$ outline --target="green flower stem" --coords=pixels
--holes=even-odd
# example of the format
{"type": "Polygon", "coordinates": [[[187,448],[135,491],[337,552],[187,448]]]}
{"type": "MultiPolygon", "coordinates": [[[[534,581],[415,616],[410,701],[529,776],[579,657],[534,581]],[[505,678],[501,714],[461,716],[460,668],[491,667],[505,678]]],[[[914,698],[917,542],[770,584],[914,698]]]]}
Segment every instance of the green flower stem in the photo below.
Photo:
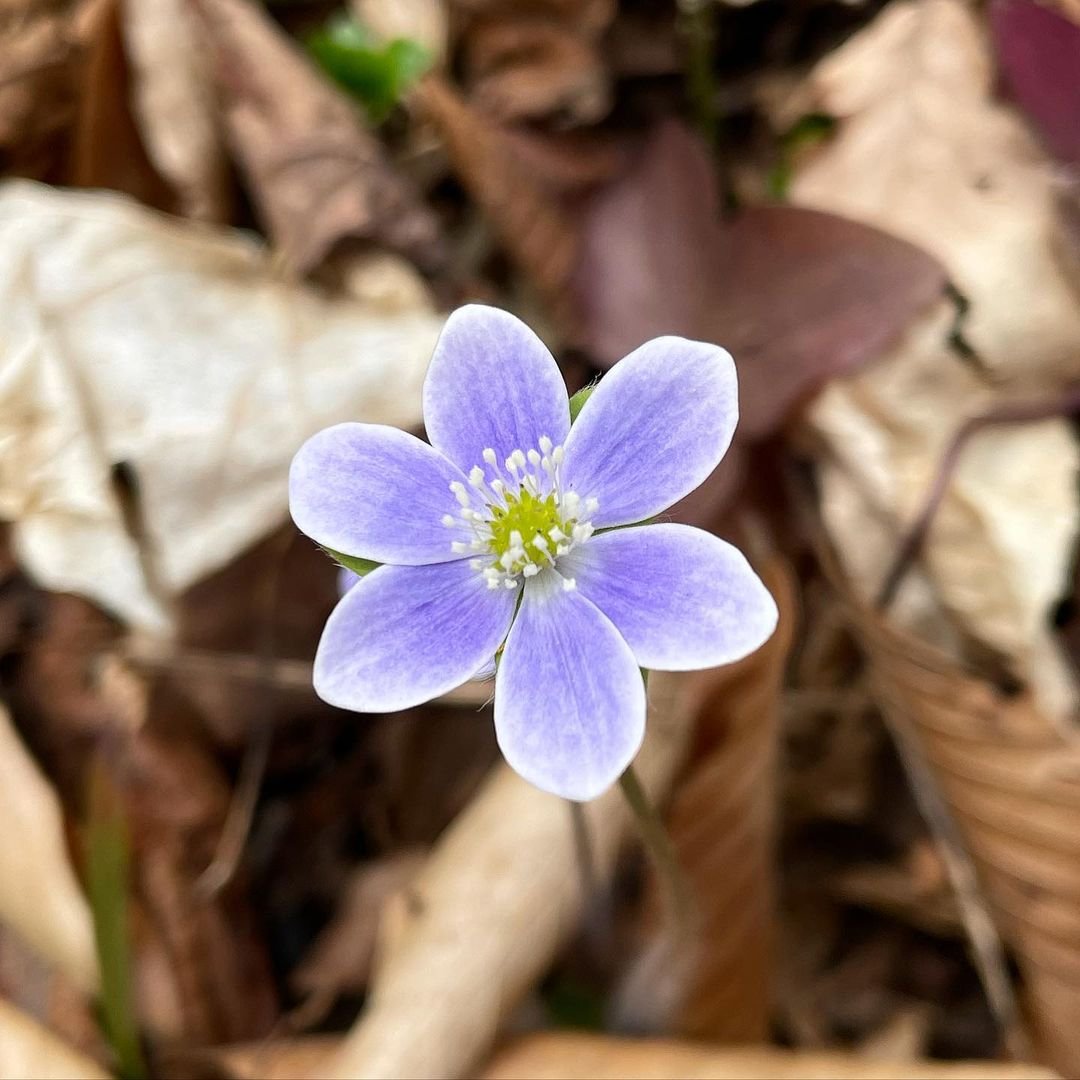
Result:
{"type": "Polygon", "coordinates": [[[619,778],[619,785],[636,821],[642,840],[660,878],[676,935],[680,937],[688,934],[691,927],[693,904],[688,882],[660,815],[646,793],[634,769],[631,764],[619,778]]]}

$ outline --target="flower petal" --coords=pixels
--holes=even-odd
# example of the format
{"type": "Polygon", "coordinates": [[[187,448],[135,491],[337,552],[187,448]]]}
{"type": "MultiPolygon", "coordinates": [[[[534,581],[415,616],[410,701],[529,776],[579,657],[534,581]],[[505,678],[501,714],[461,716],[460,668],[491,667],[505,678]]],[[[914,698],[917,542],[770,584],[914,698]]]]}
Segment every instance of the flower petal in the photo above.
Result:
{"type": "Polygon", "coordinates": [[[585,405],[566,442],[561,477],[563,488],[597,499],[600,507],[590,520],[598,528],[637,523],[665,509],[697,487],[716,467],[731,441],[738,415],[736,372],[731,356],[720,347],[669,335],[649,341],[617,363],[601,381],[585,405]]]}
{"type": "Polygon", "coordinates": [[[559,571],[575,579],[577,590],[603,612],[627,642],[639,666],[661,670],[691,670],[733,662],[756,650],[769,638],[777,625],[777,605],[739,549],[703,530],[679,524],[668,523],[612,531],[595,536],[559,560],[559,571]]]}
{"type": "Polygon", "coordinates": [[[465,472],[483,463],[483,450],[493,448],[502,462],[513,450],[538,448],[541,435],[549,437],[556,445],[564,442],[570,427],[568,397],[564,381],[552,354],[527,325],[509,313],[496,308],[473,304],[457,309],[448,318],[435,349],[424,385],[423,402],[426,429],[432,444],[465,472]]]}
{"type": "Polygon", "coordinates": [[[449,563],[425,566],[381,566],[357,582],[341,600],[327,621],[314,662],[314,687],[319,696],[332,705],[361,712],[387,712],[412,707],[448,691],[471,678],[495,653],[511,624],[517,595],[514,590],[489,590],[484,579],[464,559],[449,563]]]}
{"type": "Polygon", "coordinates": [[[289,479],[290,512],[298,528],[320,544],[338,552],[383,563],[422,565],[460,558],[451,551],[452,532],[441,520],[447,514],[456,515],[460,508],[449,486],[454,481],[467,483],[460,470],[418,438],[396,428],[358,423],[345,423],[321,431],[306,442],[293,459],[289,479]]]}
{"type": "Polygon", "coordinates": [[[562,590],[562,579],[552,570],[527,581],[522,603],[506,643],[496,679],[495,720],[497,739],[507,761],[518,773],[538,787],[568,799],[583,801],[597,797],[619,777],[639,749],[645,726],[645,694],[642,676],[628,646],[605,616],[583,596],[562,590]]]}

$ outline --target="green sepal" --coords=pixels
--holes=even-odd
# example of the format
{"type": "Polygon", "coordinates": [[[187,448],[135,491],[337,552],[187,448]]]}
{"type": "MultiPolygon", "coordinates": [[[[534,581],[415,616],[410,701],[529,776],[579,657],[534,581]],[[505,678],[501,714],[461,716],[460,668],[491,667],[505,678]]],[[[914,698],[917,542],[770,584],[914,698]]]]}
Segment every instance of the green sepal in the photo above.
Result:
{"type": "Polygon", "coordinates": [[[343,567],[362,577],[382,565],[375,561],[348,555],[320,545],[327,554],[343,567]]]}
{"type": "Polygon", "coordinates": [[[571,424],[575,422],[581,411],[596,388],[595,382],[582,388],[569,398],[569,404],[571,424]]]}

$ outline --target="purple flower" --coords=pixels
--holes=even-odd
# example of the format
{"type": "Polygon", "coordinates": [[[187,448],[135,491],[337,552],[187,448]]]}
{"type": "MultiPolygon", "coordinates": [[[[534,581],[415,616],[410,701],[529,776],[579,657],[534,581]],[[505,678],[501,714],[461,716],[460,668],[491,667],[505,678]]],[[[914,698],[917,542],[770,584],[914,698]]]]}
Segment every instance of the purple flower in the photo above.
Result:
{"type": "Polygon", "coordinates": [[[471,304],[449,316],[426,377],[423,405],[431,446],[397,428],[344,423],[316,434],[298,451],[290,472],[290,505],[297,527],[331,551],[382,564],[348,589],[327,622],[315,659],[314,688],[331,705],[377,713],[411,707],[448,691],[498,660],[494,713],[498,742],[509,764],[534,785],[572,800],[590,800],[612,784],[635,756],[643,737],[646,707],[642,669],[686,670],[728,663],[757,649],[776,627],[776,604],[739,551],[710,533],[677,523],[641,525],[693,490],[712,472],[729,445],[737,420],[737,382],[732,358],[720,347],[675,337],[660,337],[637,348],[603,378],[572,425],[566,389],[556,363],[542,342],[520,320],[498,309],[471,304]]]}

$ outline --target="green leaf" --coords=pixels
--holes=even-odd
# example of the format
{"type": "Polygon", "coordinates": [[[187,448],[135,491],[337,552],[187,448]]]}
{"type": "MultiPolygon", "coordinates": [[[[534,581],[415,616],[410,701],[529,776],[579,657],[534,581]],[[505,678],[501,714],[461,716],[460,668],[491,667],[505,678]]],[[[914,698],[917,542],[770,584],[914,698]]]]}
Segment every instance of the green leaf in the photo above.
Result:
{"type": "Polygon", "coordinates": [[[142,1052],[135,1016],[132,976],[131,932],[128,903],[131,847],[128,827],[120,797],[109,774],[99,759],[91,764],[88,797],[88,821],[84,836],[87,892],[91,910],[101,974],[100,1012],[103,1031],[114,1053],[119,1074],[125,1080],[141,1080],[148,1075],[142,1052]]]}
{"type": "Polygon", "coordinates": [[[381,43],[360,23],[347,13],[341,12],[329,19],[323,27],[309,35],[306,41],[308,50],[324,71],[363,104],[373,122],[378,123],[386,118],[405,92],[431,65],[431,55],[421,44],[409,39],[396,39],[388,43],[381,43]]]}
{"type": "Polygon", "coordinates": [[[581,411],[596,388],[596,384],[593,383],[577,391],[569,400],[571,424],[576,421],[581,411]]]}
{"type": "Polygon", "coordinates": [[[362,577],[383,564],[374,561],[344,554],[323,546],[326,553],[343,567],[362,577]]]}

